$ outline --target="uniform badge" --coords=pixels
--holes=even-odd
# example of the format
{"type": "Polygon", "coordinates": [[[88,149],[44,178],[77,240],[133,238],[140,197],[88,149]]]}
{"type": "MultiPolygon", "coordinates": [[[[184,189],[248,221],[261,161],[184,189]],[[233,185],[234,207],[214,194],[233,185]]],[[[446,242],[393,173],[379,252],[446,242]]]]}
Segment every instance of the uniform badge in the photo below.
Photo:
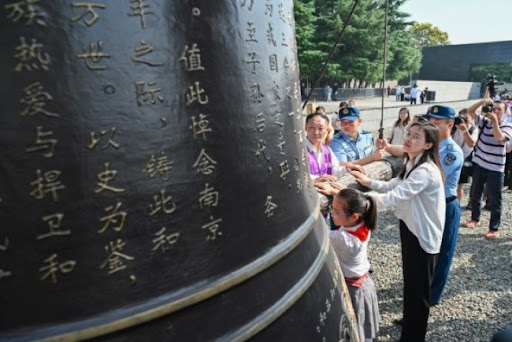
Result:
{"type": "Polygon", "coordinates": [[[344,108],[342,112],[344,114],[348,114],[349,112],[350,111],[346,108],[344,108]]]}
{"type": "Polygon", "coordinates": [[[455,155],[451,154],[447,154],[444,159],[444,163],[447,165],[452,165],[456,159],[457,159],[455,155]]]}
{"type": "Polygon", "coordinates": [[[448,150],[453,150],[454,148],[453,149],[453,144],[448,144],[446,148],[448,150]]]}
{"type": "Polygon", "coordinates": [[[432,111],[434,112],[432,113],[436,113],[440,110],[439,109],[438,107],[434,107],[432,111]]]}

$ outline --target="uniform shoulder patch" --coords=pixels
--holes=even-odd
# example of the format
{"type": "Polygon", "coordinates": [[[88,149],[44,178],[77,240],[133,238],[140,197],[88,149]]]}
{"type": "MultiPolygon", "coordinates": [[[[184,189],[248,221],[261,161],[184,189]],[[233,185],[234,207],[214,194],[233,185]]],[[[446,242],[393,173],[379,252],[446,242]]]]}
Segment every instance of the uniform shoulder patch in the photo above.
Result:
{"type": "Polygon", "coordinates": [[[448,144],[446,148],[448,150],[453,150],[454,149],[453,144],[448,144]]]}
{"type": "Polygon", "coordinates": [[[446,165],[452,165],[455,161],[457,158],[454,154],[448,153],[445,157],[443,161],[446,165]]]}

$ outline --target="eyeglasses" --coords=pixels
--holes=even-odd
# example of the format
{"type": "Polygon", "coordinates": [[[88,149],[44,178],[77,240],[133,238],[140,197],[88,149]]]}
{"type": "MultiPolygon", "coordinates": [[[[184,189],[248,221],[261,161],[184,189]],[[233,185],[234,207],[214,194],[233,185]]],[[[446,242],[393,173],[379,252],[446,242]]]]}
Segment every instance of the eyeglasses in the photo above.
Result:
{"type": "Polygon", "coordinates": [[[418,134],[411,134],[410,132],[406,132],[405,134],[404,132],[404,139],[415,140],[421,140],[424,138],[422,137],[418,134]]]}
{"type": "Polygon", "coordinates": [[[333,207],[331,206],[333,205],[329,205],[329,210],[332,215],[336,217],[352,216],[351,215],[353,214],[340,214],[335,212],[333,207]]]}

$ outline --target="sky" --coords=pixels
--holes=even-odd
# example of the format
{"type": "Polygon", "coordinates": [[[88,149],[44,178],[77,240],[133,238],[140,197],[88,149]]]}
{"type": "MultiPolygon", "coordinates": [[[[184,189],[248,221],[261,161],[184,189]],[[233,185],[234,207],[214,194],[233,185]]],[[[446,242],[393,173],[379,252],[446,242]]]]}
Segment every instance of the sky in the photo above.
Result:
{"type": "Polygon", "coordinates": [[[512,0],[408,0],[401,8],[402,11],[411,14],[410,19],[419,22],[427,22],[448,33],[451,45],[512,40],[512,0]]]}

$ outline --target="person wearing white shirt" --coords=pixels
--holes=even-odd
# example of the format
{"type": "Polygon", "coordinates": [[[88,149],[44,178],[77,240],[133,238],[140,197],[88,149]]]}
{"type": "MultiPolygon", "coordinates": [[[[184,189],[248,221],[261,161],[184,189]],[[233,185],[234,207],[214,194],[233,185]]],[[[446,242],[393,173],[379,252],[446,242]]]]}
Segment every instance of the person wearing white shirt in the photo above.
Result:
{"type": "Polygon", "coordinates": [[[423,90],[419,88],[415,83],[414,85],[411,89],[410,94],[410,104],[416,104],[418,96],[420,96],[423,92],[423,90]]]}
{"type": "Polygon", "coordinates": [[[356,170],[350,173],[356,177],[357,182],[378,192],[374,197],[378,206],[385,207],[395,207],[395,214],[399,220],[401,242],[402,248],[402,261],[404,285],[403,317],[401,341],[424,341],[426,333],[429,313],[430,287],[434,273],[434,269],[441,246],[445,216],[446,205],[442,171],[439,161],[439,132],[435,125],[428,123],[413,123],[404,137],[403,149],[406,154],[403,167],[398,176],[388,182],[372,180],[356,170]]]}

